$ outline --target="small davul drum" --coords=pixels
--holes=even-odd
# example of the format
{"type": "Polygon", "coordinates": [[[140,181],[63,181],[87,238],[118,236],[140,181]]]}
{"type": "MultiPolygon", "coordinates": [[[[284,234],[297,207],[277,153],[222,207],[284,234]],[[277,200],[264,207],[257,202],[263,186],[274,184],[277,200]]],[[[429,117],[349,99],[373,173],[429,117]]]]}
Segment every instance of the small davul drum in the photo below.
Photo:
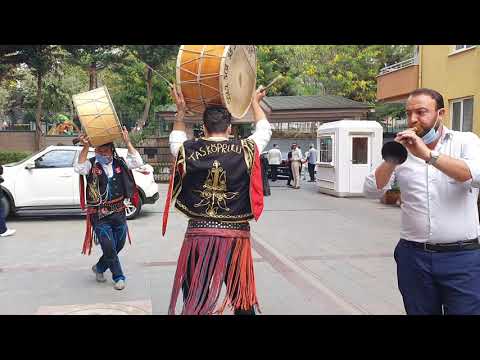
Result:
{"type": "Polygon", "coordinates": [[[73,96],[73,102],[76,108],[82,126],[90,140],[92,146],[97,147],[102,145],[122,138],[122,126],[117,115],[108,91],[106,87],[102,87],[73,96]]]}
{"type": "Polygon", "coordinates": [[[176,70],[176,81],[182,92],[188,111],[201,114],[208,105],[219,105],[227,108],[233,117],[240,119],[245,116],[250,107],[252,96],[256,88],[256,48],[252,45],[181,45],[178,56],[176,70]]]}

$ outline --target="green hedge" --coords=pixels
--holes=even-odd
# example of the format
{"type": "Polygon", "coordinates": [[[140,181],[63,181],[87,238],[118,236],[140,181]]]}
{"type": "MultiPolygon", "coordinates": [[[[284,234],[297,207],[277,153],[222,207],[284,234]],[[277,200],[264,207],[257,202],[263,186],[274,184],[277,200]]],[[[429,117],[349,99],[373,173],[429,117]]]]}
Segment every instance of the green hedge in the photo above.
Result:
{"type": "Polygon", "coordinates": [[[17,162],[31,155],[31,153],[29,152],[9,151],[0,151],[0,165],[16,162],[17,162]]]}

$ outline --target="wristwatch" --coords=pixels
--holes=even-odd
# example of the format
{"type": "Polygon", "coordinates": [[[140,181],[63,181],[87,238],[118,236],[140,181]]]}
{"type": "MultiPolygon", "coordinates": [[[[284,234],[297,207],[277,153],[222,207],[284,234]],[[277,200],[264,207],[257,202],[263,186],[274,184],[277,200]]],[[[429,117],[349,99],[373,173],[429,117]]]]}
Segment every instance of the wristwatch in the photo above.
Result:
{"type": "Polygon", "coordinates": [[[440,155],[441,154],[437,151],[433,150],[430,153],[430,159],[426,161],[427,164],[434,165],[438,159],[440,155]]]}

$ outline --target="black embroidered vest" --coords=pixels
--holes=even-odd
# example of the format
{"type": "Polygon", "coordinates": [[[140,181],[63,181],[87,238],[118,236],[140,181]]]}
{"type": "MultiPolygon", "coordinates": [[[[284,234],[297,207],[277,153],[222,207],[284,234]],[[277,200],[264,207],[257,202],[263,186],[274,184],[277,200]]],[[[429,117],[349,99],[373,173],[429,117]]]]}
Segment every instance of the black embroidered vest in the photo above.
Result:
{"type": "MultiPolygon", "coordinates": [[[[86,198],[88,206],[95,206],[100,204],[100,196],[103,196],[104,202],[107,195],[106,189],[107,191],[108,178],[103,168],[99,163],[95,163],[95,157],[88,160],[92,163],[92,168],[90,172],[87,176],[87,181],[86,198]]],[[[128,197],[127,194],[124,178],[126,169],[121,162],[114,159],[113,162],[113,176],[110,181],[110,197],[106,200],[109,201],[121,198],[128,197]]]]}
{"type": "Polygon", "coordinates": [[[177,157],[177,166],[183,166],[183,177],[174,183],[174,194],[176,208],[191,218],[229,222],[243,222],[253,218],[250,202],[250,173],[254,158],[255,144],[252,140],[235,140],[211,141],[204,139],[185,141],[177,157]]]}

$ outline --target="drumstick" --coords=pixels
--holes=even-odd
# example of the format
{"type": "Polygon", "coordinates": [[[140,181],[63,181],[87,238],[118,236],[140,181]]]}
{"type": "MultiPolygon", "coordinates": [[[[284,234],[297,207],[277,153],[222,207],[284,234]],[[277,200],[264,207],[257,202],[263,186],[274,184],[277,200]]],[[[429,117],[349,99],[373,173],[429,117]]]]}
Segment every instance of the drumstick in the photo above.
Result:
{"type": "Polygon", "coordinates": [[[261,89],[261,91],[266,91],[272,86],[281,78],[282,78],[282,75],[278,75],[275,79],[270,82],[267,86],[261,89]]]}
{"type": "Polygon", "coordinates": [[[158,75],[168,84],[171,89],[172,87],[173,89],[174,85],[160,73],[156,70],[152,68],[152,67],[145,63],[146,66],[158,75]]]}
{"type": "Polygon", "coordinates": [[[145,64],[148,68],[157,74],[168,84],[170,88],[173,88],[174,85],[160,73],[144,61],[142,60],[131,51],[129,52],[134,56],[140,61],[145,64]]]}

